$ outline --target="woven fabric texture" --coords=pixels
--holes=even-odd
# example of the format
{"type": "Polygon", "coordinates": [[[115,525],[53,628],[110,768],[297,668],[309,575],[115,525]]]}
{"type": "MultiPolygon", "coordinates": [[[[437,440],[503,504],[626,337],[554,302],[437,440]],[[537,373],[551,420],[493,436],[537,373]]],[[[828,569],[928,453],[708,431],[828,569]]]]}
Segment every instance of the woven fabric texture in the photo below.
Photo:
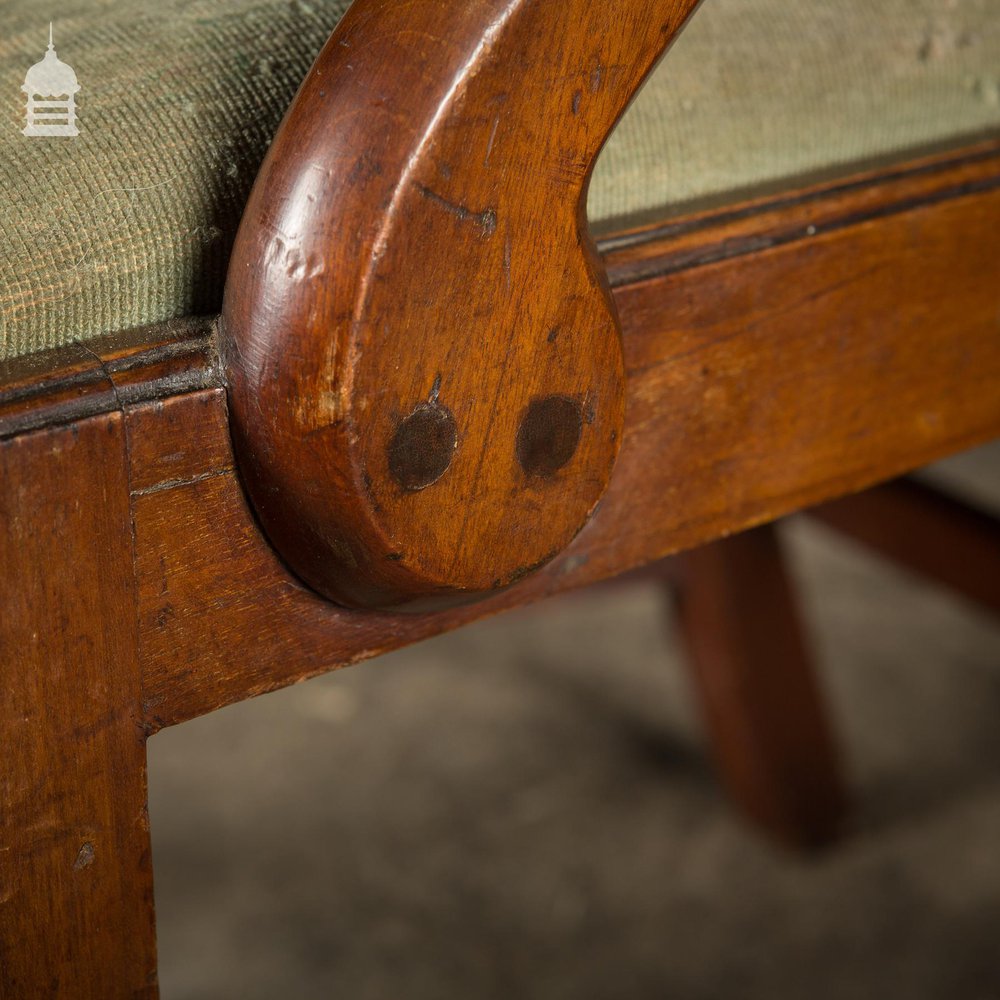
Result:
{"type": "MultiPolygon", "coordinates": [[[[349,0],[61,0],[55,25],[55,49],[78,76],[78,137],[25,137],[24,76],[45,51],[49,27],[34,0],[5,0],[0,18],[0,359],[126,328],[219,309],[230,244],[263,153],[292,95],[349,0]]],[[[621,123],[598,164],[589,200],[592,220],[624,217],[813,172],[1000,126],[1000,9],[994,0],[707,0],[621,123]]]]}

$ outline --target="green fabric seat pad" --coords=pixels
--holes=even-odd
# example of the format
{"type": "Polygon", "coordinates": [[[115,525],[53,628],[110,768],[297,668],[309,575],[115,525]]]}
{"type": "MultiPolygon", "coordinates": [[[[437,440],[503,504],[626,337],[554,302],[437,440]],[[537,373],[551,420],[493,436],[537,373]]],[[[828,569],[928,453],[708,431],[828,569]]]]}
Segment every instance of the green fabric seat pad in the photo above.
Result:
{"type": "MultiPolygon", "coordinates": [[[[0,358],[220,307],[229,248],[266,145],[317,52],[347,6],[347,0],[61,0],[54,28],[55,50],[79,77],[77,138],[25,137],[24,76],[45,51],[49,26],[34,0],[7,0],[0,9],[0,78],[6,111],[0,124],[0,358]]],[[[985,0],[706,0],[617,129],[597,166],[590,197],[591,220],[628,217],[832,168],[1000,127],[1000,3],[985,0]]]]}

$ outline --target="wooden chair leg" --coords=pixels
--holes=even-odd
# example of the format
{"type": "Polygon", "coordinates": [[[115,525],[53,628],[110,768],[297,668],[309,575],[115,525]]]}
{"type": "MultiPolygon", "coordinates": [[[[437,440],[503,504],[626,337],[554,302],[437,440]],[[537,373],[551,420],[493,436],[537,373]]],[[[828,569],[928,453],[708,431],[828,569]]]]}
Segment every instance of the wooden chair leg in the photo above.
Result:
{"type": "Polygon", "coordinates": [[[151,864],[146,810],[145,739],[142,733],[128,482],[121,415],[93,417],[72,427],[41,431],[0,442],[0,662],[3,673],[0,728],[4,760],[0,785],[0,997],[146,998],[157,996],[151,864]]]}
{"type": "Polygon", "coordinates": [[[680,620],[690,653],[694,676],[721,777],[738,806],[758,825],[784,843],[798,848],[818,846],[836,836],[846,805],[846,796],[830,728],[808,654],[775,527],[770,524],[693,550],[679,557],[679,585],[675,588],[680,620]]]}
{"type": "Polygon", "coordinates": [[[900,479],[855,495],[844,497],[810,509],[807,513],[832,528],[869,547],[883,556],[947,586],[988,610],[1000,614],[1000,519],[960,501],[914,479],[900,479]]]}

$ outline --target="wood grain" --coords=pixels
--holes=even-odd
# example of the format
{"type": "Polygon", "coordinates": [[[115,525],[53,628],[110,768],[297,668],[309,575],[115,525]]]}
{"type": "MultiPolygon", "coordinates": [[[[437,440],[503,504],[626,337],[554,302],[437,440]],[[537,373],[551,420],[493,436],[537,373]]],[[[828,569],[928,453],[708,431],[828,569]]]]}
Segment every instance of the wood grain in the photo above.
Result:
{"type": "Polygon", "coordinates": [[[629,0],[612,4],[578,0],[357,1],[346,14],[307,77],[268,153],[241,224],[227,282],[221,345],[228,375],[237,453],[253,503],[272,542],[305,581],[334,600],[356,606],[442,603],[500,589],[524,577],[563,549],[584,524],[606,488],[620,443],[624,404],[623,363],[614,307],[585,224],[585,192],[595,158],[618,118],[697,0],[629,0]]]}
{"type": "MultiPolygon", "coordinates": [[[[324,51],[272,147],[237,241],[220,334],[209,320],[135,332],[0,366],[0,651],[5,673],[0,729],[7,758],[0,787],[0,982],[5,996],[153,997],[157,993],[143,741],[154,730],[534,599],[599,580],[886,479],[1000,433],[1000,142],[610,237],[597,257],[582,212],[590,166],[617,117],[695,0],[632,0],[621,4],[536,0],[358,0],[324,51]],[[367,606],[483,594],[484,602],[424,613],[348,610],[325,598],[367,606]]],[[[775,707],[774,670],[750,660],[734,668],[750,689],[740,711],[754,736],[775,707]]],[[[822,724],[812,706],[773,748],[806,745],[813,764],[822,765],[822,724]]],[[[821,810],[791,815],[774,797],[761,818],[823,827],[821,810]]],[[[762,565],[741,541],[711,573],[762,565]]],[[[766,805],[768,782],[750,767],[733,784],[766,805]]],[[[700,617],[730,625],[740,619],[704,602],[700,617]]],[[[799,677],[797,706],[815,702],[799,677]]],[[[801,769],[790,778],[805,802],[801,769]]]]}
{"type": "MultiPolygon", "coordinates": [[[[423,615],[347,611],[333,607],[300,583],[271,550],[244,498],[226,441],[171,431],[161,445],[186,469],[187,483],[170,481],[134,499],[146,689],[150,726],[168,725],[226,704],[385,651],[511,606],[610,577],[636,566],[878,482],[1000,434],[1000,252],[998,156],[967,163],[958,157],[923,174],[930,199],[900,198],[896,183],[911,185],[911,175],[879,184],[886,211],[857,213],[857,200],[869,201],[867,187],[812,198],[812,210],[830,220],[828,232],[811,234],[807,227],[771,248],[697,262],[617,286],[629,383],[625,439],[614,478],[596,515],[563,555],[534,577],[478,605],[423,615]],[[948,182],[957,175],[977,186],[972,191],[948,182]]],[[[214,390],[131,408],[128,422],[154,438],[160,428],[225,427],[225,394],[214,390]],[[180,411],[168,421],[152,416],[151,406],[180,411]]],[[[157,474],[145,471],[159,449],[154,442],[135,454],[134,479],[155,486],[157,474]]],[[[724,246],[731,221],[702,226],[724,246]]]]}
{"type": "Polygon", "coordinates": [[[56,429],[38,431],[0,442],[0,600],[0,652],[4,692],[0,704],[0,741],[4,754],[0,785],[0,995],[12,998],[126,998],[156,996],[152,885],[145,783],[145,732],[142,719],[126,458],[122,414],[105,414],[56,429]]]}

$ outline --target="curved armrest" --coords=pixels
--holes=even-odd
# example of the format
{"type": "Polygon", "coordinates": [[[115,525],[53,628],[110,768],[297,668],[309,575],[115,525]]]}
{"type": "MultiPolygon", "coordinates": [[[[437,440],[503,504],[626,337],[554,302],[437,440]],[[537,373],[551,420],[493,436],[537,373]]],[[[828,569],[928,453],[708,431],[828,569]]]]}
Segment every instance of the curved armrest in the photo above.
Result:
{"type": "Polygon", "coordinates": [[[691,0],[356,0],[309,72],[270,149],[247,207],[233,253],[221,324],[235,442],[248,490],[268,536],[293,569],[314,588],[336,601],[359,606],[424,605],[490,592],[520,579],[561,551],[586,522],[606,488],[620,442],[625,406],[620,332],[603,269],[587,234],[585,204],[589,173],[604,142],[651,67],[697,4],[691,0]]]}

